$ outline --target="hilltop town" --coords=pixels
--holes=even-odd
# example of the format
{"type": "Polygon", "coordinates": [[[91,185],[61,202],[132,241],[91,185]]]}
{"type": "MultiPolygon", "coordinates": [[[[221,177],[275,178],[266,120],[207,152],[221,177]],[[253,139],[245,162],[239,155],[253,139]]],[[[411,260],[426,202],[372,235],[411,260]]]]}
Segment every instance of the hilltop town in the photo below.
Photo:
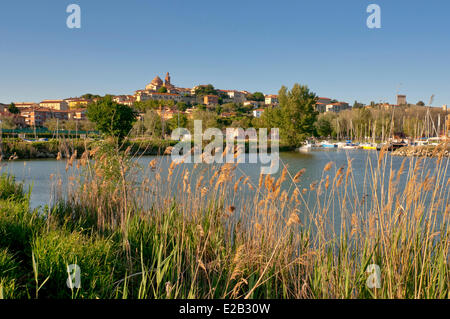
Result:
{"type": "MultiPolygon", "coordinates": [[[[275,108],[279,106],[278,95],[259,92],[251,92],[244,90],[234,90],[216,89],[212,84],[202,85],[197,85],[191,88],[179,87],[173,84],[168,71],[163,81],[158,75],[142,89],[136,90],[133,95],[110,95],[114,102],[132,107],[138,112],[138,119],[142,119],[148,109],[154,110],[162,121],[167,121],[182,116],[188,120],[193,119],[196,110],[202,110],[209,111],[230,125],[236,119],[244,119],[249,123],[262,117],[265,111],[270,108],[275,108]]],[[[66,123],[66,127],[89,130],[94,128],[93,124],[86,120],[86,112],[88,105],[96,102],[104,97],[98,95],[86,94],[79,97],[71,97],[63,99],[47,99],[40,102],[23,102],[17,101],[10,104],[0,103],[0,115],[3,129],[20,129],[40,127],[51,130],[55,129],[55,122],[66,123]]],[[[321,136],[333,135],[332,125],[336,126],[334,130],[334,136],[358,136],[358,129],[352,121],[344,114],[356,110],[372,110],[372,117],[379,117],[374,110],[389,111],[396,110],[405,114],[414,114],[419,120],[425,116],[425,103],[419,102],[412,104],[407,102],[405,95],[397,95],[397,104],[381,103],[372,102],[368,105],[355,101],[352,106],[348,102],[338,101],[332,98],[318,97],[315,106],[315,111],[319,114],[318,129],[321,136]],[[337,121],[337,113],[343,113],[337,121]]],[[[441,109],[433,108],[435,120],[444,128],[449,124],[446,104],[441,109]]],[[[371,129],[374,123],[365,123],[365,130],[371,129]]],[[[358,117],[367,117],[359,111],[358,117]]],[[[443,134],[443,129],[437,133],[443,134]]]]}

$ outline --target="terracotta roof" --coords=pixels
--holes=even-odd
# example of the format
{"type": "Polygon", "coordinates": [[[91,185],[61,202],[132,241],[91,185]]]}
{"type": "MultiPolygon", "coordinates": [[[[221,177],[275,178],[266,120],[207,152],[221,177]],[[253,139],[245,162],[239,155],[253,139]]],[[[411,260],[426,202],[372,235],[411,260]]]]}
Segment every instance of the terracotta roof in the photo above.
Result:
{"type": "Polygon", "coordinates": [[[178,94],[170,93],[164,93],[154,92],[149,94],[156,95],[167,95],[174,96],[178,96],[178,94]]]}
{"type": "Polygon", "coordinates": [[[65,101],[63,100],[44,100],[39,103],[61,103],[65,101]]]}

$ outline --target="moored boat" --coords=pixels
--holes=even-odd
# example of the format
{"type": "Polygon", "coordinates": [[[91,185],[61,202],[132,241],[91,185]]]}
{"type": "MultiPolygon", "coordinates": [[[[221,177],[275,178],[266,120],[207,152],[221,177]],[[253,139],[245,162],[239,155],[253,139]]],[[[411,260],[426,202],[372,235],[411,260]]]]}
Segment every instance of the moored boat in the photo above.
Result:
{"type": "Polygon", "coordinates": [[[327,141],[323,141],[320,143],[321,147],[326,148],[337,148],[338,146],[337,144],[331,143],[327,141]]]}
{"type": "Polygon", "coordinates": [[[361,145],[363,149],[368,150],[375,150],[377,149],[377,145],[372,143],[366,143],[361,145]]]}

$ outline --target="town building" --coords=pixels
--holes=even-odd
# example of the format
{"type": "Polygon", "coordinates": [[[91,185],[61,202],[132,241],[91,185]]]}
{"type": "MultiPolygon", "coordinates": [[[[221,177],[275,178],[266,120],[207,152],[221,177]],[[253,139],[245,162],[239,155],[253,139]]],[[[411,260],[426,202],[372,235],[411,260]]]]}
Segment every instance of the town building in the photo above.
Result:
{"type": "Polygon", "coordinates": [[[176,90],[179,95],[185,96],[189,96],[193,95],[191,93],[191,89],[189,88],[176,88],[176,90]]]}
{"type": "Polygon", "coordinates": [[[397,95],[397,105],[402,106],[400,105],[405,105],[407,104],[406,95],[397,95]]]}
{"type": "Polygon", "coordinates": [[[260,118],[264,112],[264,109],[256,109],[254,110],[253,111],[253,116],[256,118],[260,118]]]}
{"type": "Polygon", "coordinates": [[[86,118],[86,109],[70,109],[72,110],[64,111],[59,111],[62,112],[67,112],[67,116],[68,120],[85,120],[86,118]]]}
{"type": "Polygon", "coordinates": [[[175,118],[179,115],[184,114],[186,113],[175,109],[167,108],[161,108],[156,110],[157,114],[164,120],[169,120],[173,118],[175,118]]]}
{"type": "Polygon", "coordinates": [[[258,101],[246,101],[242,104],[245,106],[249,106],[258,107],[262,104],[258,101]]]}
{"type": "Polygon", "coordinates": [[[276,95],[265,95],[265,104],[268,105],[274,106],[278,106],[279,104],[278,96],[276,95]]]}
{"type": "Polygon", "coordinates": [[[186,110],[184,113],[188,119],[192,119],[194,118],[194,114],[195,108],[192,107],[187,109],[186,110]]]}
{"type": "Polygon", "coordinates": [[[317,100],[315,109],[316,111],[321,113],[326,112],[327,108],[327,104],[328,105],[332,103],[330,98],[323,97],[319,97],[317,100]]]}
{"type": "Polygon", "coordinates": [[[446,137],[450,137],[450,114],[446,116],[446,137]]]}
{"type": "Polygon", "coordinates": [[[233,90],[218,90],[219,93],[224,93],[222,94],[226,95],[226,101],[224,102],[242,103],[246,101],[246,95],[243,93],[239,91],[233,90]]]}
{"type": "Polygon", "coordinates": [[[24,124],[28,126],[43,126],[46,120],[50,119],[69,120],[82,120],[86,119],[86,109],[61,110],[57,110],[48,108],[40,107],[32,107],[30,108],[22,108],[20,115],[24,120],[24,124]]]}
{"type": "Polygon", "coordinates": [[[131,95],[121,95],[113,97],[113,101],[117,103],[126,105],[131,106],[133,106],[135,101],[135,96],[131,95]]]}
{"type": "Polygon", "coordinates": [[[349,104],[345,102],[335,102],[337,103],[333,103],[326,105],[326,112],[339,112],[350,108],[349,104]]]}
{"type": "Polygon", "coordinates": [[[48,108],[56,110],[68,110],[69,108],[69,106],[67,102],[63,100],[45,100],[41,102],[40,102],[39,106],[43,108],[48,108]]]}
{"type": "Polygon", "coordinates": [[[219,97],[216,95],[205,95],[203,98],[203,103],[208,106],[217,105],[219,101],[219,97]]]}
{"type": "Polygon", "coordinates": [[[52,110],[48,108],[38,107],[30,107],[32,108],[27,108],[21,109],[21,113],[20,116],[24,118],[25,124],[28,126],[38,126],[36,127],[43,126],[43,125],[47,119],[52,118],[53,118],[52,114],[52,110]]]}
{"type": "Polygon", "coordinates": [[[134,97],[137,102],[149,100],[161,100],[166,101],[171,100],[177,102],[183,101],[183,97],[177,94],[173,93],[167,93],[149,92],[145,90],[138,90],[134,96],[134,97]]]}
{"type": "Polygon", "coordinates": [[[69,98],[64,100],[68,105],[70,109],[80,108],[83,107],[87,107],[87,106],[91,101],[87,99],[81,98],[69,98]]]}

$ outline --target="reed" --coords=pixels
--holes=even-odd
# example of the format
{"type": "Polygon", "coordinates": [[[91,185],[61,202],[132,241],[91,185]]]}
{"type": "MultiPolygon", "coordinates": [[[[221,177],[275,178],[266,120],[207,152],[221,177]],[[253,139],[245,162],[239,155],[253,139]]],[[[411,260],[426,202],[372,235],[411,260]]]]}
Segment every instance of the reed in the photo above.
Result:
{"type": "MultiPolygon", "coordinates": [[[[109,298],[449,298],[450,272],[448,262],[450,240],[448,159],[439,156],[435,165],[429,166],[420,158],[405,160],[397,172],[388,163],[393,159],[383,151],[375,161],[367,157],[363,179],[355,179],[351,157],[343,168],[331,162],[324,167],[321,179],[309,185],[303,185],[302,176],[306,171],[292,172],[285,165],[278,176],[259,176],[255,181],[244,175],[237,164],[209,165],[199,164],[167,163],[168,157],[158,157],[144,167],[137,164],[131,150],[104,144],[83,153],[80,159],[66,158],[68,170],[74,175],[58,204],[37,214],[24,205],[21,214],[28,216],[21,221],[31,227],[21,246],[12,246],[0,240],[0,296],[6,297],[109,298]],[[65,286],[68,263],[78,263],[82,270],[82,288],[74,292],[65,286]],[[380,267],[381,279],[379,289],[366,284],[370,275],[367,271],[373,263],[380,267]],[[33,270],[30,275],[18,276],[14,272],[33,270]]],[[[19,223],[14,212],[5,213],[2,207],[0,225],[19,223]]],[[[0,207],[6,203],[18,201],[2,198],[0,207]]]]}

